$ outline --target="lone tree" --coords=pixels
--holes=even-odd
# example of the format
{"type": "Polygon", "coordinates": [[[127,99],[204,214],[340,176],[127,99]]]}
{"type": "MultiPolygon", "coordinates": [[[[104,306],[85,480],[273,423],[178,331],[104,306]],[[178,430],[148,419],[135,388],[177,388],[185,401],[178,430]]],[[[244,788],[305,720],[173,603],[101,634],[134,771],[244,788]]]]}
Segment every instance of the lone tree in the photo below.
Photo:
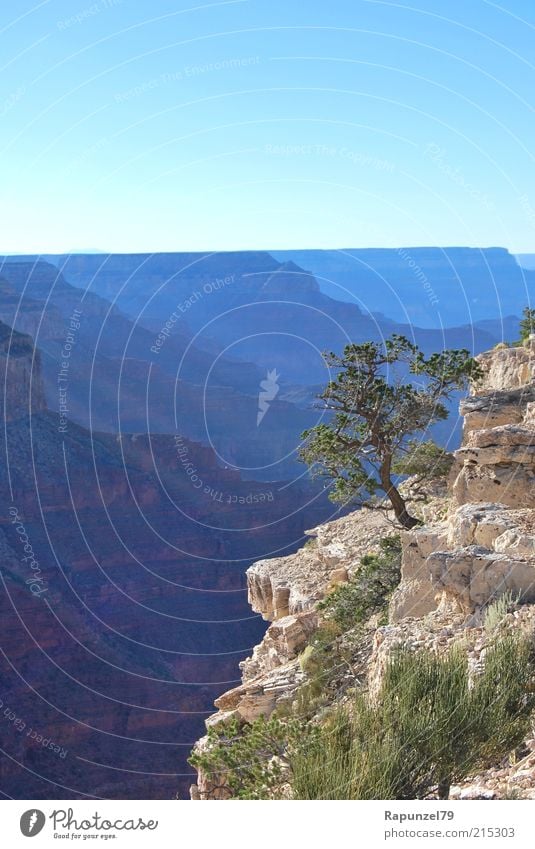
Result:
{"type": "MultiPolygon", "coordinates": [[[[423,434],[432,423],[448,418],[448,412],[445,402],[454,390],[465,388],[470,379],[477,379],[481,374],[480,367],[467,350],[447,350],[433,354],[427,359],[419,348],[404,337],[394,334],[382,344],[377,342],[347,345],[342,356],[331,353],[323,355],[327,365],[336,374],[320,396],[322,408],[333,413],[331,420],[304,432],[301,458],[312,467],[314,472],[333,481],[331,500],[347,503],[355,501],[377,508],[385,508],[374,496],[382,491],[389,501],[398,522],[405,528],[411,528],[419,521],[408,513],[406,502],[394,480],[396,469],[403,468],[403,460],[414,456],[415,446],[414,435],[423,434]]],[[[429,457],[434,456],[439,467],[443,464],[446,453],[432,443],[425,443],[429,457]]],[[[434,463],[429,463],[428,478],[436,474],[434,463]]]]}

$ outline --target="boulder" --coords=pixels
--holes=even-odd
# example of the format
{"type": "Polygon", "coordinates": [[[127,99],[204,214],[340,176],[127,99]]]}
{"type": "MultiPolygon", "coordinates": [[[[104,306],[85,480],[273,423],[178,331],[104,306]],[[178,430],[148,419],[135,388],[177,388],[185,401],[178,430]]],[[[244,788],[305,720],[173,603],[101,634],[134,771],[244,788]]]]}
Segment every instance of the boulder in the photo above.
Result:
{"type": "Polygon", "coordinates": [[[444,524],[433,528],[423,528],[402,532],[402,575],[400,584],[392,596],[389,611],[389,621],[396,622],[408,616],[415,617],[422,617],[436,608],[436,591],[431,582],[431,578],[427,560],[430,554],[444,546],[446,540],[447,528],[444,524]]]}
{"type": "Polygon", "coordinates": [[[480,608],[509,591],[524,602],[535,602],[535,562],[513,559],[507,555],[491,551],[480,546],[469,546],[464,548],[451,551],[436,552],[428,558],[428,564],[431,574],[432,583],[437,593],[441,593],[449,600],[457,604],[463,612],[470,613],[480,608]]]}

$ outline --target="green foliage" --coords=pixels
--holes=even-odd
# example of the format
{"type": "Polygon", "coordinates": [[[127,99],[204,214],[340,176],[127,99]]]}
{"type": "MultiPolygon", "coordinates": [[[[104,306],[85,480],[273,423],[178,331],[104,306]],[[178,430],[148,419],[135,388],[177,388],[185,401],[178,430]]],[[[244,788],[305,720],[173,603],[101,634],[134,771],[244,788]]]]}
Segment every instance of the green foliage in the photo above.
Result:
{"type": "Polygon", "coordinates": [[[323,409],[333,413],[332,419],[305,432],[301,457],[317,474],[325,476],[332,482],[331,499],[345,503],[356,501],[364,502],[381,490],[389,499],[398,520],[405,527],[412,527],[417,521],[407,513],[405,503],[392,479],[392,463],[404,450],[411,435],[424,432],[435,422],[447,418],[448,412],[444,402],[454,389],[463,389],[469,380],[481,375],[480,367],[466,350],[446,350],[426,358],[420,349],[403,336],[395,334],[383,344],[374,342],[347,345],[342,356],[331,353],[324,355],[327,366],[336,374],[320,396],[323,409]],[[403,374],[395,372],[400,365],[403,374]]]}
{"type": "Polygon", "coordinates": [[[520,322],[520,338],[523,343],[528,339],[530,335],[535,333],[535,309],[527,307],[523,309],[523,317],[520,322]]]}
{"type": "Polygon", "coordinates": [[[450,785],[496,763],[519,746],[527,734],[535,702],[534,671],[531,646],[525,638],[508,635],[495,639],[486,652],[483,670],[470,679],[467,655],[458,645],[441,657],[429,650],[413,651],[402,649],[393,654],[386,668],[379,693],[373,701],[367,694],[358,694],[353,703],[333,709],[319,725],[297,717],[259,719],[249,724],[233,720],[208,730],[208,747],[191,755],[190,764],[203,771],[223,797],[245,799],[279,799],[283,785],[289,786],[294,799],[422,799],[437,791],[440,798],[447,798],[450,785]]]}
{"type": "Polygon", "coordinates": [[[360,566],[351,580],[336,587],[317,607],[324,620],[335,623],[342,632],[363,624],[374,614],[386,608],[391,594],[400,582],[401,554],[401,541],[398,534],[381,540],[379,553],[366,555],[361,558],[360,566]]]}
{"type": "Polygon", "coordinates": [[[330,684],[336,677],[340,667],[344,662],[338,650],[338,638],[342,632],[339,626],[335,621],[326,620],[314,634],[309,644],[300,655],[299,660],[302,671],[306,673],[307,679],[305,684],[300,687],[296,703],[296,712],[298,716],[305,717],[312,716],[317,709],[328,702],[330,684]]]}
{"type": "Polygon", "coordinates": [[[195,750],[189,758],[190,765],[203,771],[214,788],[218,788],[221,796],[236,799],[267,799],[275,797],[288,769],[288,754],[307,739],[312,740],[317,732],[299,720],[290,718],[282,719],[273,716],[267,719],[262,717],[249,724],[234,720],[209,729],[207,745],[203,751],[195,750]]]}
{"type": "Polygon", "coordinates": [[[361,558],[359,569],[349,582],[339,585],[317,605],[321,618],[321,624],[300,656],[300,666],[307,676],[307,681],[300,689],[296,707],[299,715],[310,716],[320,707],[329,702],[329,689],[337,679],[343,666],[351,669],[351,652],[348,644],[343,647],[339,638],[349,631],[353,632],[353,641],[360,641],[363,627],[372,615],[382,612],[386,613],[390,595],[400,582],[401,552],[401,541],[399,535],[394,535],[381,540],[378,553],[365,555],[361,558]]]}
{"type": "Polygon", "coordinates": [[[429,479],[447,476],[454,461],[453,455],[430,440],[422,442],[415,440],[409,440],[397,457],[392,466],[394,474],[415,476],[421,479],[429,479]]]}
{"type": "Polygon", "coordinates": [[[496,763],[518,746],[527,733],[535,701],[530,645],[521,638],[505,637],[494,643],[487,651],[483,672],[470,683],[467,656],[458,647],[441,657],[429,651],[412,652],[401,649],[389,662],[377,700],[373,702],[365,695],[359,695],[350,709],[342,707],[322,726],[320,735],[292,752],[289,761],[293,794],[297,799],[406,799],[423,798],[436,791],[440,798],[447,798],[451,783],[496,763]]]}
{"type": "Polygon", "coordinates": [[[512,591],[507,591],[488,606],[485,612],[484,623],[484,627],[487,633],[491,633],[503,620],[506,615],[513,606],[519,599],[513,597],[512,591]]]}

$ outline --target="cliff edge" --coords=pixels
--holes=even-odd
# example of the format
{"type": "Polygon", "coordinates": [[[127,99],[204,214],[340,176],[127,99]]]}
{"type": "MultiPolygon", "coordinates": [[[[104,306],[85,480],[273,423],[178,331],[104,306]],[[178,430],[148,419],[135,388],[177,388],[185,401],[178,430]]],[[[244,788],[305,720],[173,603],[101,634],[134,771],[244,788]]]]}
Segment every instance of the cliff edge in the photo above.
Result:
{"type": "MultiPolygon", "coordinates": [[[[328,698],[343,699],[345,691],[359,682],[372,692],[378,687],[389,656],[395,646],[429,647],[442,652],[462,637],[471,662],[477,665],[484,655],[486,642],[484,619],[488,606],[504,595],[514,600],[504,618],[505,627],[535,630],[535,341],[533,337],[520,347],[501,346],[478,357],[484,376],[459,406],[464,420],[463,438],[447,482],[435,484],[419,511],[423,524],[402,534],[401,579],[390,600],[387,625],[372,619],[345,666],[344,675],[328,698]]],[[[293,705],[308,677],[303,653],[322,621],[318,605],[337,585],[351,581],[360,568],[362,555],[377,552],[382,538],[393,534],[392,517],[386,512],[363,509],[307,532],[312,539],[299,551],[289,557],[258,561],[246,572],[250,606],[271,623],[261,643],[241,665],[243,683],[214,701],[218,711],[206,720],[209,728],[232,719],[247,723],[293,705]]],[[[502,795],[512,786],[524,796],[530,796],[535,770],[535,741],[527,741],[522,763],[502,766],[451,791],[465,798],[488,798],[502,795]]],[[[223,781],[210,779],[200,770],[190,795],[194,799],[228,798],[223,781]]],[[[206,737],[196,743],[197,752],[209,745],[206,737]]]]}

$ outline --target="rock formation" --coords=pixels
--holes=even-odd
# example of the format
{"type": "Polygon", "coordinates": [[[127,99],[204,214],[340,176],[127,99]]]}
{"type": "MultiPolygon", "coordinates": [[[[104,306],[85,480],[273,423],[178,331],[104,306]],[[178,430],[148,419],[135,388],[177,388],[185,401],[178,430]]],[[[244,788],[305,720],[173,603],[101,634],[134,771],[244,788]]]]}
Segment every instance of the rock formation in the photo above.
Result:
{"type": "MultiPolygon", "coordinates": [[[[385,513],[363,510],[307,531],[310,539],[303,549],[287,557],[259,561],[247,570],[248,599],[253,609],[272,622],[261,643],[254,648],[252,655],[240,664],[242,675],[242,684],[221,696],[214,702],[219,711],[207,719],[207,726],[214,725],[233,717],[248,721],[271,714],[276,707],[291,701],[305,676],[300,666],[298,656],[317,627],[318,618],[314,608],[332,586],[348,580],[357,568],[362,555],[376,550],[381,537],[391,532],[392,526],[385,513]]],[[[219,783],[214,784],[201,771],[191,793],[194,799],[227,798],[219,783]]],[[[201,749],[208,744],[204,737],[196,745],[201,749]]]]}
{"type": "Polygon", "coordinates": [[[406,321],[408,315],[416,326],[435,327],[473,324],[489,331],[493,326],[502,338],[513,338],[518,329],[518,304],[525,302],[527,293],[532,303],[535,290],[535,273],[520,267],[516,258],[504,248],[477,249],[462,247],[443,248],[423,247],[417,248],[381,248],[334,250],[292,250],[271,252],[280,261],[293,261],[316,276],[323,292],[334,298],[348,300],[354,296],[372,312],[383,313],[396,320],[406,321]]]}
{"type": "Polygon", "coordinates": [[[479,357],[484,376],[468,398],[461,403],[461,413],[465,418],[462,446],[455,452],[449,513],[445,521],[425,526],[403,534],[404,550],[401,584],[392,601],[391,621],[398,621],[408,616],[421,616],[449,602],[465,613],[473,613],[507,590],[526,602],[535,601],[535,541],[533,524],[535,503],[535,383],[534,379],[535,343],[530,341],[525,347],[500,347],[479,357]]]}

